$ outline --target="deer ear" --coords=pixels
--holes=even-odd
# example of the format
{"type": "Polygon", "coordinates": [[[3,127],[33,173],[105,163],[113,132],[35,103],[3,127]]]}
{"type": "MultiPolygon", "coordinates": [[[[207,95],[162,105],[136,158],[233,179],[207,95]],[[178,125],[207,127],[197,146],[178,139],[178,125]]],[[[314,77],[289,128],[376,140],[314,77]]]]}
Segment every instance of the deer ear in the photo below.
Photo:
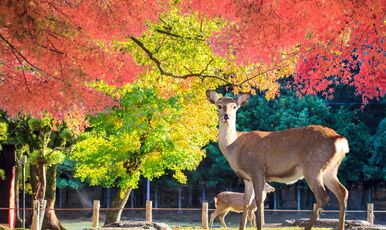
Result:
{"type": "Polygon", "coordinates": [[[207,98],[212,104],[216,104],[216,101],[217,103],[219,97],[218,95],[215,91],[211,90],[207,90],[206,92],[207,98]]]}
{"type": "Polygon", "coordinates": [[[242,95],[238,97],[237,102],[238,105],[241,106],[245,104],[245,102],[246,104],[249,98],[249,94],[242,94],[242,95]]]}

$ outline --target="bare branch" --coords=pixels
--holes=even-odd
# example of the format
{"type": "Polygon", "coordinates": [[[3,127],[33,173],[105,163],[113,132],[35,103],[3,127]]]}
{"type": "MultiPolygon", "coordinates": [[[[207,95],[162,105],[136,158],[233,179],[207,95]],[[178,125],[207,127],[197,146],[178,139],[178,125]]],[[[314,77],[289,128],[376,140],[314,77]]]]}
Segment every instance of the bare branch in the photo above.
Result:
{"type": "Polygon", "coordinates": [[[32,93],[28,85],[27,79],[25,73],[24,69],[23,68],[23,64],[19,57],[17,55],[15,51],[16,50],[11,49],[15,57],[18,61],[21,66],[22,70],[22,74],[24,79],[24,83],[26,87],[28,92],[31,93],[32,93]]]}
{"type": "Polygon", "coordinates": [[[0,33],[0,38],[10,47],[12,51],[17,52],[14,54],[17,54],[19,56],[25,61],[32,67],[37,70],[41,72],[43,72],[43,70],[38,67],[34,65],[30,62],[29,61],[26,57],[22,56],[24,55],[20,53],[13,44],[12,44],[1,34],[0,33]]]}
{"type": "Polygon", "coordinates": [[[172,37],[184,39],[191,40],[193,40],[205,42],[206,40],[202,38],[198,37],[189,37],[173,33],[172,33],[169,31],[167,31],[159,29],[155,29],[156,32],[164,34],[172,37]]]}
{"type": "MultiPolygon", "coordinates": [[[[28,65],[37,71],[46,75],[54,79],[63,81],[63,79],[59,79],[59,78],[52,75],[44,71],[44,70],[37,66],[31,63],[15,46],[11,43],[1,34],[0,33],[0,38],[8,45],[14,54],[18,61],[18,62],[22,64],[20,58],[24,60],[28,65]]],[[[60,51],[51,49],[47,47],[51,52],[54,52],[59,55],[64,54],[60,51]]],[[[40,45],[39,45],[40,47],[45,48],[47,48],[40,45]]],[[[23,71],[23,76],[24,74],[24,69],[23,71]]]]}

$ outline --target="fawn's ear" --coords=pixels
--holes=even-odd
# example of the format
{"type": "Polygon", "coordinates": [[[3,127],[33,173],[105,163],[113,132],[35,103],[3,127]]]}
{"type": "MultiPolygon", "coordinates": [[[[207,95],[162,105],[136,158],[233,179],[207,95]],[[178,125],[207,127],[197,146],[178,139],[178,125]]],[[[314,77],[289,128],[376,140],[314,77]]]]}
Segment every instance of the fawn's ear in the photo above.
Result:
{"type": "Polygon", "coordinates": [[[242,95],[238,97],[237,102],[238,105],[241,106],[247,103],[247,102],[249,98],[249,94],[242,94],[242,95]]]}
{"type": "Polygon", "coordinates": [[[218,102],[219,97],[217,93],[215,91],[211,90],[207,90],[206,92],[207,98],[212,104],[216,104],[217,100],[218,102]]]}

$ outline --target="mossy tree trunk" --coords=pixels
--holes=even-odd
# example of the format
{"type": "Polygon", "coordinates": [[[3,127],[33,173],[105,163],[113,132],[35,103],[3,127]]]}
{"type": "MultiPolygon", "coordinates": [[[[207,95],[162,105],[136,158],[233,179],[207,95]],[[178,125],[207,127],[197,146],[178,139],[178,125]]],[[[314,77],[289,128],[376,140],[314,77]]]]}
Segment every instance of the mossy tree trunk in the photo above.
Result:
{"type": "Polygon", "coordinates": [[[120,189],[114,194],[113,199],[111,202],[111,206],[110,207],[115,209],[117,210],[111,210],[107,211],[106,216],[105,225],[118,222],[120,221],[123,210],[126,204],[132,189],[130,188],[124,190],[120,189]],[[123,196],[120,195],[123,194],[123,196]]]}
{"type": "MultiPolygon", "coordinates": [[[[39,221],[39,226],[42,226],[43,220],[44,214],[45,216],[46,202],[45,198],[46,192],[46,166],[44,162],[44,160],[39,159],[37,163],[38,164],[30,164],[30,179],[32,190],[32,197],[34,200],[38,200],[40,203],[40,211],[39,215],[40,217],[38,221],[39,221]]],[[[32,220],[32,214],[30,219],[32,220]]]]}
{"type": "Polygon", "coordinates": [[[39,158],[37,164],[36,172],[37,184],[37,189],[35,195],[35,200],[38,200],[40,203],[39,223],[39,226],[42,226],[43,222],[43,219],[45,215],[46,207],[47,202],[45,198],[46,192],[46,165],[44,159],[39,158]]]}
{"type": "Polygon", "coordinates": [[[61,224],[59,220],[56,215],[55,210],[53,210],[55,206],[56,196],[56,179],[57,165],[54,165],[47,168],[47,170],[46,175],[47,179],[45,199],[47,200],[47,210],[44,217],[43,225],[43,229],[60,230],[66,229],[61,225],[61,224]]]}

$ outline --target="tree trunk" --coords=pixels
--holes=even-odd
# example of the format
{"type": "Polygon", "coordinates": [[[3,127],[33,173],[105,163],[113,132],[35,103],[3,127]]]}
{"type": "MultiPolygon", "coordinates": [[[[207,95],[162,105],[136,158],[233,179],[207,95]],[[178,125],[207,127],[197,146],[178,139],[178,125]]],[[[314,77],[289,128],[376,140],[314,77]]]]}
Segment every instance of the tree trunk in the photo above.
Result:
{"type": "Polygon", "coordinates": [[[113,199],[111,203],[111,208],[115,208],[118,210],[111,210],[107,211],[106,215],[106,219],[104,225],[105,225],[118,222],[120,221],[122,212],[127,202],[129,196],[132,189],[130,188],[124,190],[120,189],[119,188],[116,194],[114,194],[113,199]],[[123,197],[121,197],[121,193],[124,193],[123,197]]]}
{"type": "MultiPolygon", "coordinates": [[[[44,214],[45,214],[46,204],[45,196],[46,184],[46,177],[45,164],[43,160],[39,159],[37,165],[30,164],[30,180],[32,188],[32,196],[33,200],[38,200],[40,204],[40,211],[39,215],[40,217],[39,222],[39,226],[42,226],[44,214]]],[[[32,214],[31,216],[31,221],[32,219],[32,214]]]]}
{"type": "Polygon", "coordinates": [[[47,203],[45,199],[46,187],[46,168],[45,164],[44,159],[40,159],[38,160],[37,171],[37,175],[36,173],[37,179],[37,188],[35,198],[35,200],[38,200],[40,204],[39,222],[39,226],[42,226],[45,213],[46,205],[47,203]]]}
{"type": "Polygon", "coordinates": [[[65,229],[61,224],[56,215],[55,210],[53,210],[55,206],[56,194],[56,173],[57,165],[53,165],[47,169],[47,184],[45,198],[47,201],[47,210],[44,217],[43,228],[44,229],[58,230],[62,230],[65,229]]]}
{"type": "Polygon", "coordinates": [[[20,195],[19,182],[20,184],[19,173],[21,177],[20,168],[20,164],[16,167],[15,174],[15,187],[14,187],[16,202],[16,206],[17,210],[16,215],[16,224],[15,226],[19,228],[22,227],[22,221],[20,215],[21,210],[20,209],[20,195]]]}

